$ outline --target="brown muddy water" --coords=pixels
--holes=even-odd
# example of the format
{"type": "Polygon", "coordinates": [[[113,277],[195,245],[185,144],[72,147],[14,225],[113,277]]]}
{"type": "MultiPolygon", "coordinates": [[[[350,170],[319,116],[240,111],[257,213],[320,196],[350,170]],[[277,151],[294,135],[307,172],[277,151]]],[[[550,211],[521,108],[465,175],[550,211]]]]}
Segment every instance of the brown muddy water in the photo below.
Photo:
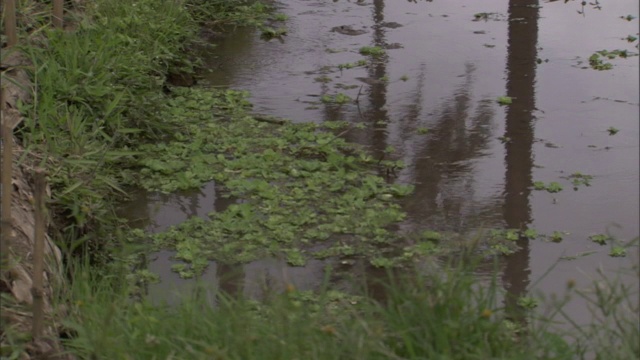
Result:
{"type": "MultiPolygon", "coordinates": [[[[403,204],[410,217],[403,225],[408,229],[430,229],[466,235],[489,228],[535,228],[539,233],[566,232],[560,244],[536,240],[521,242],[522,251],[505,259],[502,284],[512,294],[523,294],[528,290],[562,294],[569,279],[577,280],[578,286],[587,284],[599,268],[610,274],[638,265],[638,247],[632,247],[625,258],[609,257],[609,247],[590,242],[589,235],[607,233],[623,243],[639,236],[639,57],[611,60],[613,70],[599,71],[589,68],[589,57],[597,50],[626,49],[637,54],[636,43],[624,40],[629,35],[638,36],[638,0],[600,1],[601,9],[575,1],[567,3],[524,0],[439,0],[414,2],[403,0],[290,0],[277,5],[287,16],[288,35],[281,40],[263,41],[255,30],[240,30],[220,41],[206,61],[212,71],[207,77],[212,84],[250,91],[255,111],[301,121],[342,120],[377,124],[345,136],[378,154],[391,145],[407,166],[398,175],[397,182],[415,184],[416,192],[403,204]],[[374,45],[388,48],[386,56],[370,67],[336,70],[335,65],[364,59],[357,49],[374,45]],[[323,105],[319,97],[341,92],[359,100],[359,104],[323,105]],[[592,175],[591,186],[573,190],[567,176],[576,172],[592,175]],[[532,190],[534,181],[560,182],[565,189],[558,193],[532,190]],[[500,106],[495,99],[504,95],[514,98],[512,106],[500,106]],[[596,253],[573,260],[559,260],[561,256],[577,255],[592,251],[596,253]],[[491,13],[486,20],[473,21],[476,13],[491,13]],[[321,76],[328,76],[332,82],[316,81],[321,76]],[[606,130],[611,127],[620,130],[613,136],[606,130]],[[621,18],[630,14],[637,17],[630,21],[621,18]]],[[[279,289],[286,282],[303,289],[315,289],[324,281],[324,263],[311,261],[305,268],[288,267],[281,261],[267,259],[244,265],[229,266],[212,263],[201,280],[207,285],[256,297],[263,293],[266,284],[279,289]]],[[[195,193],[167,195],[147,194],[128,210],[132,218],[146,218],[148,230],[158,231],[192,216],[202,216],[226,206],[212,182],[195,193]]],[[[163,281],[149,288],[151,298],[173,302],[195,284],[171,273],[171,252],[159,252],[150,267],[163,281]]],[[[590,318],[584,304],[575,303],[568,312],[579,320],[590,318]]],[[[623,278],[630,284],[638,284],[636,275],[623,278]]],[[[354,267],[353,273],[366,271],[354,267]]]]}

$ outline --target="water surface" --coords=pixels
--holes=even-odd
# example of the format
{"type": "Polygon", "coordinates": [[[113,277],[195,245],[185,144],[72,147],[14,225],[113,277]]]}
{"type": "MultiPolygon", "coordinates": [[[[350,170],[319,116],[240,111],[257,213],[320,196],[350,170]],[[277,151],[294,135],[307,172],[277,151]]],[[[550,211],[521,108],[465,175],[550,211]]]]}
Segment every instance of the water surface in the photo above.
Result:
{"type": "MultiPolygon", "coordinates": [[[[416,193],[402,204],[410,216],[402,226],[407,230],[431,229],[468,235],[489,228],[535,228],[539,233],[566,232],[561,243],[520,240],[521,251],[505,259],[502,283],[511,294],[523,294],[535,283],[535,290],[562,294],[569,278],[584,286],[600,267],[609,273],[638,264],[638,248],[630,248],[627,258],[608,257],[609,249],[589,241],[590,234],[607,233],[624,242],[639,235],[639,109],[638,58],[614,59],[612,71],[590,70],[587,60],[596,50],[637,49],[623,38],[638,33],[638,20],[627,21],[620,18],[629,14],[639,17],[637,0],[606,1],[600,10],[574,2],[567,3],[526,0],[470,0],[424,1],[378,0],[352,1],[290,0],[277,6],[290,17],[285,24],[289,32],[283,40],[263,41],[255,30],[240,30],[222,40],[206,60],[212,72],[206,76],[211,83],[250,91],[255,112],[279,116],[298,122],[340,120],[374,125],[345,134],[346,139],[363,145],[378,157],[391,145],[395,150],[394,157],[407,165],[393,181],[415,184],[416,193]],[[363,59],[357,49],[373,45],[389,48],[386,55],[367,68],[337,70],[336,65],[363,59]],[[330,105],[319,103],[320,96],[342,93],[358,100],[358,104],[330,105]],[[590,186],[573,191],[567,176],[576,172],[594,176],[590,186]],[[560,182],[565,190],[555,194],[533,190],[533,181],[560,182]],[[331,30],[342,25],[366,32],[359,35],[347,35],[331,30]],[[571,261],[559,261],[559,257],[588,251],[597,253],[571,261]],[[495,98],[506,95],[515,99],[511,106],[500,106],[495,98]],[[476,13],[492,13],[487,20],[473,21],[476,13]],[[330,82],[316,81],[321,75],[331,78],[330,82]],[[620,130],[613,136],[606,130],[611,127],[620,130]]],[[[249,296],[259,296],[270,286],[281,289],[288,283],[307,290],[319,287],[324,278],[324,263],[312,262],[306,268],[292,268],[277,259],[266,259],[254,263],[230,267],[212,263],[203,278],[209,284],[249,296]]],[[[199,192],[166,196],[150,194],[131,214],[149,220],[150,229],[160,230],[192,216],[205,216],[208,211],[225,209],[225,200],[216,195],[215,184],[206,185],[199,192]]],[[[155,297],[186,285],[169,273],[170,253],[162,252],[151,267],[162,274],[163,282],[150,290],[155,297]]],[[[590,318],[585,307],[578,304],[569,310],[578,318],[590,318]]],[[[626,277],[629,284],[637,284],[637,277],[626,277]]]]}

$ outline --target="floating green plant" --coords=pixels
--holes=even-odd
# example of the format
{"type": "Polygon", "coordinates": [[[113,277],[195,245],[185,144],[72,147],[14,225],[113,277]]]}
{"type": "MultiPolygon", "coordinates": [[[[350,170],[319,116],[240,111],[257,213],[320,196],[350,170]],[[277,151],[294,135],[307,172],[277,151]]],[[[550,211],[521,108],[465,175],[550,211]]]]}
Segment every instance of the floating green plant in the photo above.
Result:
{"type": "MultiPolygon", "coordinates": [[[[345,122],[328,122],[325,126],[312,123],[298,124],[287,122],[262,121],[246,112],[250,109],[245,93],[192,88],[175,90],[169,105],[168,121],[176,126],[173,136],[165,141],[141,145],[138,150],[145,153],[162,153],[163,157],[139,157],[139,164],[143,169],[128,174],[148,189],[167,192],[198,187],[208,181],[215,180],[224,196],[242,200],[209,215],[209,220],[195,217],[151,238],[158,248],[168,248],[176,251],[175,259],[184,263],[174,267],[182,276],[189,277],[201,273],[210,260],[231,263],[240,263],[266,257],[279,257],[296,266],[304,265],[309,258],[362,256],[381,265],[383,257],[396,264],[409,258],[407,254],[417,255],[421,248],[409,247],[406,252],[393,253],[391,244],[398,243],[399,237],[389,228],[404,219],[404,214],[394,200],[410,194],[413,188],[405,185],[387,183],[372,173],[377,165],[393,169],[403,166],[401,162],[390,160],[376,162],[361,149],[330,133],[348,126],[345,122]],[[213,109],[220,111],[212,117],[213,109]],[[318,244],[326,244],[319,248],[313,248],[318,244]]],[[[338,94],[330,99],[334,103],[351,101],[347,96],[338,94]]]]}
{"type": "Polygon", "coordinates": [[[331,104],[336,104],[340,105],[352,102],[352,98],[342,93],[336,93],[338,94],[330,95],[323,95],[320,100],[324,103],[331,104]]]}
{"type": "Polygon", "coordinates": [[[589,237],[590,240],[600,245],[606,245],[609,241],[613,240],[609,235],[603,234],[597,234],[589,237]]]}
{"type": "Polygon", "coordinates": [[[381,47],[377,46],[364,46],[359,49],[360,54],[367,56],[380,56],[385,54],[385,50],[381,47]]]}
{"type": "Polygon", "coordinates": [[[570,180],[573,186],[573,189],[577,191],[579,187],[584,186],[588,187],[591,186],[591,181],[593,178],[593,176],[585,174],[583,174],[579,172],[576,172],[565,178],[569,180],[570,180]]]}
{"type": "Polygon", "coordinates": [[[261,30],[261,37],[266,40],[268,40],[276,38],[281,38],[286,35],[287,35],[288,31],[286,28],[274,28],[270,27],[266,26],[268,27],[263,27],[261,30]]]}
{"type": "Polygon", "coordinates": [[[508,105],[512,104],[513,99],[511,97],[507,96],[501,96],[497,98],[497,102],[501,105],[508,105]]]}
{"type": "Polygon", "coordinates": [[[613,246],[610,251],[609,254],[609,256],[614,257],[624,257],[627,255],[627,251],[624,247],[618,246],[613,246]]]}
{"type": "Polygon", "coordinates": [[[545,190],[549,192],[550,193],[555,193],[559,192],[563,190],[563,188],[561,184],[557,182],[551,182],[548,184],[543,183],[545,182],[539,181],[534,181],[533,186],[534,190],[545,190]]]}

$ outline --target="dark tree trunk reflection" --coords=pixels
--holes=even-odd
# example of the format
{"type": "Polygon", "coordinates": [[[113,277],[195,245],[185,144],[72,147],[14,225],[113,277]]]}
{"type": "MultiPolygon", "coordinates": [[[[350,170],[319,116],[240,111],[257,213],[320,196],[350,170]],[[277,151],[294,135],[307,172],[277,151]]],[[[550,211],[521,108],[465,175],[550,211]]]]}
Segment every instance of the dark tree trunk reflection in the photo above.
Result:
{"type": "MultiPolygon", "coordinates": [[[[524,229],[532,222],[529,199],[532,182],[534,128],[533,124],[535,105],[535,84],[539,11],[538,0],[510,0],[509,6],[508,50],[507,61],[507,96],[514,98],[513,104],[507,108],[505,137],[507,137],[505,163],[506,167],[505,184],[505,200],[503,210],[504,219],[508,228],[524,229]]],[[[518,244],[521,250],[507,258],[503,279],[508,294],[505,303],[507,309],[514,317],[519,318],[517,311],[517,299],[525,294],[530,281],[529,248],[528,240],[520,239],[518,244]]]]}

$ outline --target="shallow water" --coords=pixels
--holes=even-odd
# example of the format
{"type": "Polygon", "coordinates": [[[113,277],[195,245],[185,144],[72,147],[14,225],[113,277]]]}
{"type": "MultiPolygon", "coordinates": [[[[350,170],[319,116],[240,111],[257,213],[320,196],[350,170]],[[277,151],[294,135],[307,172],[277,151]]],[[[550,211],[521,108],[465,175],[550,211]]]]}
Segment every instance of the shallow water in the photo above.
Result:
{"type": "MultiPolygon", "coordinates": [[[[588,236],[605,232],[624,242],[639,235],[639,57],[612,60],[613,70],[598,71],[588,68],[588,59],[595,51],[619,49],[639,50],[622,38],[638,34],[638,2],[634,0],[604,1],[600,10],[587,6],[582,15],[579,2],[542,2],[529,0],[493,1],[450,0],[414,3],[400,0],[349,1],[291,0],[278,6],[290,17],[284,24],[289,32],[283,40],[263,41],[254,30],[241,30],[223,39],[206,60],[212,72],[206,76],[211,83],[250,91],[255,112],[289,118],[298,122],[337,120],[378,124],[346,134],[347,139],[364,145],[374,154],[380,154],[389,146],[395,147],[394,157],[407,165],[394,181],[416,185],[416,193],[403,203],[409,215],[405,229],[429,229],[466,234],[489,228],[534,228],[540,233],[567,232],[562,242],[556,244],[537,240],[520,242],[524,250],[505,259],[503,284],[511,293],[522,294],[535,283],[535,290],[562,294],[569,278],[584,286],[600,267],[610,273],[639,264],[637,247],[630,248],[627,258],[611,258],[608,249],[589,241],[588,236]],[[337,70],[335,65],[364,59],[357,51],[362,46],[391,46],[386,56],[368,68],[337,70]],[[358,100],[358,104],[335,106],[318,103],[321,96],[340,92],[358,100]],[[594,176],[590,186],[574,190],[566,176],[578,172],[594,176]],[[557,194],[532,190],[533,181],[560,182],[565,188],[557,194]],[[344,35],[331,29],[343,25],[366,32],[358,36],[344,35]],[[597,253],[570,261],[558,261],[562,255],[574,255],[593,250],[597,253]],[[506,95],[515,99],[511,106],[499,106],[495,98],[506,95]],[[474,13],[494,13],[487,20],[474,21],[474,13]],[[333,81],[326,83],[313,80],[325,74],[333,81]],[[629,13],[637,17],[630,22],[619,18],[629,13]],[[609,126],[620,130],[614,136],[607,132],[609,126]],[[372,81],[387,76],[389,81],[372,81]]],[[[268,259],[232,268],[212,263],[203,278],[208,285],[259,297],[268,285],[281,289],[287,282],[304,289],[315,289],[323,282],[325,264],[313,261],[305,268],[288,267],[282,261],[268,259]]],[[[149,194],[128,211],[133,218],[147,218],[149,230],[160,230],[192,216],[205,216],[209,211],[223,209],[227,200],[217,197],[214,183],[194,193],[165,196],[149,194]]],[[[182,293],[191,285],[170,272],[170,252],[161,252],[150,268],[160,273],[163,282],[150,288],[151,297],[163,298],[174,289],[182,293]]],[[[586,307],[575,305],[568,311],[579,319],[587,319],[586,307]]],[[[637,284],[637,277],[628,276],[628,284],[637,284]]]]}

